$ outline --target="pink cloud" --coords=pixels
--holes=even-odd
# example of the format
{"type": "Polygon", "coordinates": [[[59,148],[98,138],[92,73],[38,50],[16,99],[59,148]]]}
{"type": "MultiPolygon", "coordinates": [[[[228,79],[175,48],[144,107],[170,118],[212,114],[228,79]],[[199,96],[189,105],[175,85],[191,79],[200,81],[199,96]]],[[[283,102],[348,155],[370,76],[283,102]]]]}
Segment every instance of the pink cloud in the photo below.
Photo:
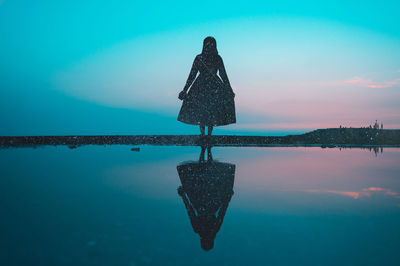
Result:
{"type": "Polygon", "coordinates": [[[369,187],[371,188],[366,188],[362,190],[364,191],[385,191],[385,189],[378,187],[369,187]]]}
{"type": "Polygon", "coordinates": [[[395,79],[395,80],[387,82],[386,82],[379,84],[373,84],[367,85],[367,87],[372,88],[387,88],[392,87],[396,85],[400,84],[400,79],[395,79]]]}
{"type": "Polygon", "coordinates": [[[400,198],[400,193],[395,192],[388,189],[377,187],[369,187],[371,188],[366,188],[362,190],[365,192],[382,192],[386,195],[392,196],[396,198],[400,198]]]}
{"type": "Polygon", "coordinates": [[[242,124],[238,124],[235,128],[242,129],[264,130],[269,129],[307,129],[328,128],[332,128],[337,127],[340,125],[337,123],[331,123],[305,122],[282,122],[278,123],[262,123],[242,124]]]}
{"type": "Polygon", "coordinates": [[[355,199],[358,199],[362,194],[366,194],[368,193],[360,192],[347,191],[329,190],[307,190],[304,192],[317,193],[325,193],[341,195],[351,197],[355,199]]]}
{"type": "Polygon", "coordinates": [[[355,199],[357,199],[363,196],[365,197],[369,197],[373,194],[379,193],[396,198],[400,198],[400,194],[391,190],[379,187],[368,187],[370,188],[365,188],[360,191],[350,191],[330,190],[325,190],[317,189],[305,190],[305,192],[314,193],[326,193],[340,195],[351,197],[355,199]]]}
{"type": "Polygon", "coordinates": [[[355,77],[349,80],[346,80],[342,82],[339,82],[340,85],[340,83],[345,84],[367,84],[371,83],[371,80],[365,80],[359,77],[355,77]]]}
{"type": "MultiPolygon", "coordinates": [[[[365,79],[361,77],[356,76],[347,80],[318,83],[312,83],[311,85],[323,86],[342,85],[358,85],[362,87],[371,88],[389,88],[400,84],[400,78],[395,79],[391,81],[377,82],[375,82],[370,79],[365,79]]],[[[400,70],[396,71],[400,73],[400,70]]]]}
{"type": "Polygon", "coordinates": [[[365,79],[358,77],[354,77],[354,78],[336,83],[339,84],[343,84],[341,85],[351,84],[362,85],[360,86],[371,88],[389,88],[400,84],[400,78],[391,81],[387,81],[380,83],[373,82],[373,81],[369,79],[365,79]]]}

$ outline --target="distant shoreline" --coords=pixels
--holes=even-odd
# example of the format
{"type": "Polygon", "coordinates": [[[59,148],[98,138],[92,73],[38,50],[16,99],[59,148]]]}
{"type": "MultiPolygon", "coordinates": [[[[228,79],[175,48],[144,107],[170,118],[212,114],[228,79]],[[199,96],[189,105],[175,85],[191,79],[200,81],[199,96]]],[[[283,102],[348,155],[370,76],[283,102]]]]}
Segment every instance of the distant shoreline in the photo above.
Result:
{"type": "Polygon", "coordinates": [[[400,147],[400,129],[348,128],[331,128],[327,129],[318,129],[304,134],[281,136],[263,136],[221,135],[207,136],[202,138],[198,135],[97,135],[90,136],[86,135],[66,136],[4,136],[0,137],[0,147],[27,147],[49,145],[55,146],[60,145],[66,145],[73,148],[85,145],[159,145],[198,146],[202,145],[225,146],[243,146],[266,147],[284,147],[307,146],[327,148],[337,147],[350,148],[397,147],[400,147]]]}

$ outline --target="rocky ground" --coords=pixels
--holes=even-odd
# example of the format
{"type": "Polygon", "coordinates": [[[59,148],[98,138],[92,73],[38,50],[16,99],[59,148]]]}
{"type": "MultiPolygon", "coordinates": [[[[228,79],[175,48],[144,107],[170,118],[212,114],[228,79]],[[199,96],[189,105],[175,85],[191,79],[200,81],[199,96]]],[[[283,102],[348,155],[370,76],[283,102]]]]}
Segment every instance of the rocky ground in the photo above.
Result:
{"type": "Polygon", "coordinates": [[[199,135],[109,135],[87,136],[8,136],[0,137],[0,147],[7,147],[29,146],[50,145],[67,145],[71,148],[75,148],[84,145],[112,145],[116,144],[125,145],[221,145],[248,146],[270,146],[281,145],[286,146],[296,145],[300,146],[305,145],[328,146],[352,145],[356,146],[371,145],[389,145],[396,146],[400,145],[400,130],[377,129],[365,128],[333,128],[329,129],[320,129],[307,133],[299,135],[292,135],[276,137],[272,136],[247,136],[221,135],[200,137],[199,135]]]}

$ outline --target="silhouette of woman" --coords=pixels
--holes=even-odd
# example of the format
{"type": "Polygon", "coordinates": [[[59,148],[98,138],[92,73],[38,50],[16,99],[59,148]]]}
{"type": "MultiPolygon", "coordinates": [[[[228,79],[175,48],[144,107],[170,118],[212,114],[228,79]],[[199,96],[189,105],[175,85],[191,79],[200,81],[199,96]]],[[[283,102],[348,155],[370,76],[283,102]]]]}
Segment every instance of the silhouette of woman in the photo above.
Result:
{"type": "Polygon", "coordinates": [[[208,126],[208,135],[211,135],[214,126],[228,125],[236,122],[234,98],[235,95],[230,85],[225,69],[222,58],[219,56],[216,45],[216,40],[212,37],[208,37],[204,39],[202,53],[195,57],[190,73],[184,88],[180,93],[178,98],[183,101],[178,117],[178,121],[194,125],[199,125],[202,137],[205,133],[205,126],[208,126]],[[197,78],[197,72],[200,72],[197,78]],[[219,71],[219,77],[217,74],[219,71]]]}
{"type": "Polygon", "coordinates": [[[209,250],[213,248],[216,235],[221,226],[230,201],[233,194],[234,179],[235,173],[235,165],[233,164],[218,162],[212,160],[211,151],[211,147],[207,147],[208,153],[208,160],[204,162],[204,156],[205,146],[203,146],[200,157],[199,162],[189,162],[183,163],[177,166],[177,170],[182,184],[178,189],[178,193],[182,198],[188,213],[194,232],[200,235],[201,247],[205,250],[209,250]]]}

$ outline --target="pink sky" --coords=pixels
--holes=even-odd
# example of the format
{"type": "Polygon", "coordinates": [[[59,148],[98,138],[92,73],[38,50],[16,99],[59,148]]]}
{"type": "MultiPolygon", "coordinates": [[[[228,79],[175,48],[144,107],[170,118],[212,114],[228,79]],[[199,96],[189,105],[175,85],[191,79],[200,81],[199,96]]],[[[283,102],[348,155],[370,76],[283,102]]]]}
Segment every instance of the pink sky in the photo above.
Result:
{"type": "Polygon", "coordinates": [[[181,103],[176,97],[185,82],[195,55],[201,52],[202,38],[213,32],[235,93],[238,118],[237,124],[228,127],[233,130],[238,129],[260,130],[277,129],[311,129],[327,127],[336,127],[340,125],[358,127],[374,123],[376,119],[384,123],[385,128],[400,128],[400,54],[386,52],[400,50],[400,42],[373,32],[322,21],[299,21],[296,25],[285,23],[283,19],[261,19],[255,22],[241,21],[223,21],[214,24],[200,25],[191,25],[182,30],[161,33],[147,36],[124,42],[101,51],[56,74],[54,78],[55,86],[73,96],[109,106],[129,108],[176,115],[181,103]]]}
{"type": "MultiPolygon", "coordinates": [[[[359,200],[366,204],[365,199],[376,201],[375,195],[384,199],[380,204],[400,204],[400,185],[397,176],[400,153],[397,149],[386,149],[376,157],[369,150],[354,149],[348,150],[312,148],[243,148],[222,148],[214,148],[213,154],[215,159],[236,165],[235,183],[234,187],[235,197],[240,197],[240,204],[248,205],[259,204],[269,205],[268,200],[272,198],[288,201],[289,204],[295,206],[301,203],[308,196],[316,202],[326,199],[330,194],[339,197],[331,201],[337,204],[342,204],[341,199],[349,201],[359,200]],[[386,175],[380,175],[383,170],[386,175]]],[[[177,197],[176,190],[180,182],[175,166],[185,161],[198,159],[198,152],[183,153],[167,159],[154,162],[134,162],[130,165],[123,165],[109,169],[104,174],[104,182],[141,197],[148,197],[163,200],[172,200],[177,197]]]]}

